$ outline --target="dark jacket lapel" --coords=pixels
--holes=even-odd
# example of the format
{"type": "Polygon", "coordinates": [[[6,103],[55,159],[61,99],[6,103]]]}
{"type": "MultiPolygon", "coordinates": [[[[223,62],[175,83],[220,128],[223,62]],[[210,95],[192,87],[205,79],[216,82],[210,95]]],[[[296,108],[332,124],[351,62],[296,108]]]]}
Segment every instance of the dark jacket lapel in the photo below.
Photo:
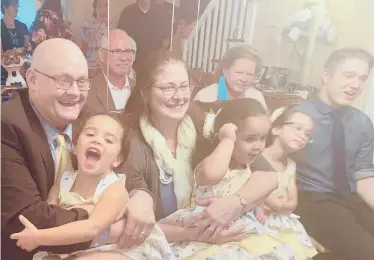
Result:
{"type": "Polygon", "coordinates": [[[51,187],[54,182],[54,164],[51,152],[46,135],[39,119],[35,113],[30,103],[28,92],[27,93],[27,89],[19,92],[20,94],[21,102],[24,108],[25,113],[35,137],[38,138],[38,149],[40,152],[43,159],[44,165],[46,169],[47,174],[48,186],[51,187]]]}
{"type": "Polygon", "coordinates": [[[101,103],[105,110],[106,111],[112,111],[116,110],[112,95],[111,94],[108,84],[105,77],[103,73],[100,73],[96,78],[94,82],[94,87],[98,99],[101,103]]]}

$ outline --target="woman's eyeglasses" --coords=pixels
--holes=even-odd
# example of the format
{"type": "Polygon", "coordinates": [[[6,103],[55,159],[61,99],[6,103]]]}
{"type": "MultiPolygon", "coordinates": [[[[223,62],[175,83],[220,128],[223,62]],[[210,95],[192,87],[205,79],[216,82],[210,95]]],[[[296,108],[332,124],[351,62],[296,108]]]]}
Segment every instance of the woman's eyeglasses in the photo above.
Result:
{"type": "Polygon", "coordinates": [[[189,85],[182,85],[180,86],[154,86],[154,87],[159,89],[162,90],[163,94],[165,98],[170,98],[174,96],[177,92],[179,89],[183,96],[188,96],[190,95],[192,91],[192,87],[189,85]]]}

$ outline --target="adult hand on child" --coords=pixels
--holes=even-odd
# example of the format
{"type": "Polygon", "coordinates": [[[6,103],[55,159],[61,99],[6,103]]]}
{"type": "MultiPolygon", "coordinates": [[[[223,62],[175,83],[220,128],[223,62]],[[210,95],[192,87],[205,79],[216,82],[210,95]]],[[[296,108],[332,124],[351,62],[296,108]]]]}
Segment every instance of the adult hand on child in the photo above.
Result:
{"type": "Polygon", "coordinates": [[[224,244],[228,242],[238,242],[245,238],[246,234],[244,230],[246,228],[243,226],[234,226],[236,227],[232,227],[226,228],[219,227],[211,234],[212,233],[206,231],[200,232],[199,233],[200,229],[196,229],[197,234],[197,238],[196,240],[200,242],[204,242],[212,244],[224,244]]]}
{"type": "Polygon", "coordinates": [[[10,237],[11,239],[18,240],[17,242],[17,246],[20,247],[25,250],[29,251],[29,252],[40,246],[38,243],[38,231],[39,231],[31,222],[27,220],[24,216],[20,215],[19,218],[20,222],[24,225],[25,228],[21,232],[12,234],[10,237]]]}
{"type": "Polygon", "coordinates": [[[156,223],[155,218],[153,204],[153,199],[150,194],[142,190],[138,190],[135,194],[129,201],[126,216],[125,228],[123,233],[119,241],[119,246],[122,248],[130,248],[136,246],[141,245],[150,234],[153,230],[155,223],[156,223]]]}
{"type": "Polygon", "coordinates": [[[233,141],[237,140],[236,139],[236,135],[237,127],[235,124],[229,123],[228,124],[224,124],[219,130],[218,134],[218,138],[220,141],[224,139],[229,139],[233,141]]]}
{"type": "Polygon", "coordinates": [[[198,227],[201,233],[206,232],[212,236],[218,228],[222,228],[224,230],[231,224],[233,220],[241,214],[243,209],[239,199],[235,196],[226,196],[228,197],[217,198],[213,197],[204,199],[196,199],[195,201],[197,206],[203,206],[208,207],[199,214],[190,219],[186,225],[190,227],[198,227]]]}

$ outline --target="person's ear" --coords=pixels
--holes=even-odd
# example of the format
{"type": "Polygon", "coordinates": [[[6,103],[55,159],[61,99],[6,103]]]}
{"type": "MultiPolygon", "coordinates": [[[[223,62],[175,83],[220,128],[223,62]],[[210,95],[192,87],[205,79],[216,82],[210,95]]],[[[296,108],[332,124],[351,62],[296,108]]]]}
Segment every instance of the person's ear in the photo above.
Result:
{"type": "Polygon", "coordinates": [[[37,87],[36,86],[36,72],[34,70],[30,69],[29,68],[26,72],[26,80],[28,88],[31,92],[35,92],[37,87]]]}
{"type": "Polygon", "coordinates": [[[112,163],[112,166],[114,169],[118,167],[123,161],[123,155],[118,155],[117,159],[112,163]]]}
{"type": "Polygon", "coordinates": [[[279,136],[281,129],[282,128],[276,127],[275,127],[271,129],[271,134],[274,136],[279,136]]]}
{"type": "Polygon", "coordinates": [[[148,101],[148,94],[149,90],[140,90],[141,97],[146,104],[148,101]]]}
{"type": "Polygon", "coordinates": [[[322,79],[324,85],[329,84],[330,81],[332,76],[331,72],[327,69],[324,69],[322,79]]]}
{"type": "Polygon", "coordinates": [[[229,74],[229,69],[225,68],[224,68],[222,72],[223,76],[227,78],[228,72],[229,74]]]}

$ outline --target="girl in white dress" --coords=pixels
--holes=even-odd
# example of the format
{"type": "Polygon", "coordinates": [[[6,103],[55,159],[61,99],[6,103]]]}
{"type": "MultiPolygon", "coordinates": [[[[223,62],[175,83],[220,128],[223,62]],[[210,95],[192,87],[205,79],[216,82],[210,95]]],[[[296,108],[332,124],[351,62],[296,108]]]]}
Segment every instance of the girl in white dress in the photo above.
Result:
{"type": "Polygon", "coordinates": [[[65,172],[60,181],[56,181],[49,194],[48,202],[65,208],[80,207],[85,208],[93,204],[93,210],[88,219],[69,223],[58,227],[39,230],[24,217],[20,215],[20,220],[26,228],[20,233],[11,234],[11,238],[18,240],[17,245],[26,250],[30,251],[42,246],[50,246],[74,244],[93,240],[90,249],[66,255],[48,255],[45,251],[34,255],[34,260],[68,259],[72,256],[85,257],[84,259],[104,259],[108,260],[145,259],[161,260],[174,258],[169,246],[162,232],[157,226],[147,239],[144,244],[134,249],[126,250],[118,248],[117,243],[123,231],[123,218],[129,198],[125,185],[125,175],[115,173],[114,170],[118,168],[126,156],[125,152],[128,148],[127,130],[114,116],[106,115],[97,115],[88,119],[81,132],[74,150],[78,163],[78,172],[65,172]]]}
{"type": "Polygon", "coordinates": [[[295,162],[289,158],[289,154],[296,152],[302,149],[309,143],[313,128],[313,122],[311,118],[305,114],[297,111],[294,107],[286,109],[282,108],[275,111],[271,118],[272,124],[270,133],[267,140],[267,146],[262,153],[251,166],[252,171],[276,171],[280,173],[279,178],[279,187],[269,197],[262,206],[257,209],[256,215],[257,219],[270,229],[279,231],[278,233],[294,251],[296,260],[302,260],[309,259],[318,254],[312,243],[312,242],[300,221],[298,216],[292,213],[295,209],[297,205],[296,166],[295,162]]]}

